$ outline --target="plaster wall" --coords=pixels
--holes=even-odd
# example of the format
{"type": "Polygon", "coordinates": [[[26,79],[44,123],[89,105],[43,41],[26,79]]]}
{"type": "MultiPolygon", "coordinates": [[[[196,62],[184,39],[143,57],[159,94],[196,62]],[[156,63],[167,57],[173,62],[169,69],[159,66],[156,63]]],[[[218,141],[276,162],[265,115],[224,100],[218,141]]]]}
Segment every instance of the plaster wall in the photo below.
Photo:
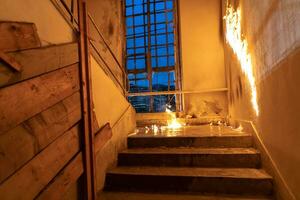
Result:
{"type": "MultiPolygon", "coordinates": [[[[274,167],[264,166],[270,170],[275,179],[275,191],[278,199],[300,199],[300,176],[299,172],[300,164],[300,129],[298,123],[300,116],[300,96],[299,92],[300,78],[300,70],[299,66],[300,52],[300,0],[254,0],[252,1],[231,1],[231,3],[241,6],[242,12],[242,27],[243,33],[249,44],[249,50],[252,57],[253,66],[255,74],[258,96],[258,103],[260,112],[257,117],[251,105],[250,97],[250,90],[248,81],[240,69],[240,65],[230,47],[226,46],[226,64],[230,73],[228,74],[230,85],[230,101],[229,112],[232,119],[244,119],[253,121],[264,146],[273,162],[274,167]]],[[[264,163],[267,165],[271,163],[264,163]]]]}
{"type": "Polygon", "coordinates": [[[50,0],[25,0],[1,0],[0,13],[0,21],[13,21],[28,22],[35,23],[37,30],[39,36],[42,43],[42,45],[57,44],[65,43],[74,41],[74,36],[73,31],[65,20],[57,10],[50,0]]]}
{"type": "MultiPolygon", "coordinates": [[[[179,0],[181,41],[183,90],[190,91],[200,91],[213,89],[226,88],[224,58],[223,38],[222,27],[222,5],[220,0],[179,0]]],[[[215,115],[227,115],[227,103],[226,92],[218,92],[216,93],[209,93],[204,95],[194,94],[185,95],[185,108],[187,112],[198,116],[215,115]]]]}
{"type": "Polygon", "coordinates": [[[106,123],[110,123],[112,130],[113,135],[110,141],[106,145],[100,152],[97,156],[96,160],[97,178],[97,186],[98,190],[102,190],[104,183],[106,169],[113,166],[116,161],[117,155],[118,152],[126,147],[127,136],[134,131],[135,127],[135,111],[114,83],[102,69],[93,57],[91,57],[92,77],[93,96],[94,104],[94,110],[96,114],[97,120],[100,127],[104,126],[106,123]]]}
{"type": "MultiPolygon", "coordinates": [[[[115,165],[117,160],[117,155],[119,151],[126,148],[127,142],[127,136],[135,130],[136,123],[135,118],[135,111],[122,93],[123,92],[114,78],[105,65],[106,63],[116,78],[122,83],[124,78],[122,71],[118,66],[116,62],[101,38],[96,28],[89,19],[89,30],[93,45],[96,47],[102,58],[102,60],[97,53],[93,55],[98,57],[91,56],[92,80],[93,96],[95,111],[99,126],[102,127],[108,122],[112,128],[112,137],[109,141],[98,154],[96,157],[96,171],[97,191],[103,189],[107,169],[115,165]]],[[[120,64],[123,66],[123,52],[124,38],[122,16],[122,5],[120,0],[88,0],[88,10],[99,30],[120,64]]]]}

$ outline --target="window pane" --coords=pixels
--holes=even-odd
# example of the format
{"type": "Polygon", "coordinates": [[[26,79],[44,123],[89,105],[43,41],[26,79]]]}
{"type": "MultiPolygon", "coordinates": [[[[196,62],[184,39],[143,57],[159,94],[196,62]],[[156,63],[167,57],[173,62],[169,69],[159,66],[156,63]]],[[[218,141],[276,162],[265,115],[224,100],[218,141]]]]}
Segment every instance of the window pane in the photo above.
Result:
{"type": "Polygon", "coordinates": [[[134,18],[134,25],[136,26],[145,24],[144,23],[144,21],[143,16],[138,16],[134,18]]]}
{"type": "Polygon", "coordinates": [[[129,26],[133,26],[133,18],[132,17],[128,17],[126,20],[126,25],[129,26]]]}
{"type": "MultiPolygon", "coordinates": [[[[129,92],[144,92],[149,91],[151,83],[152,91],[162,91],[175,90],[176,80],[175,73],[173,68],[165,68],[175,66],[174,49],[174,18],[173,7],[174,5],[172,0],[163,1],[159,0],[126,0],[126,33],[127,57],[126,65],[128,70],[131,70],[128,76],[130,87],[129,92]],[[150,75],[147,72],[147,64],[150,64],[153,69],[150,75]],[[150,15],[150,21],[147,19],[150,15]],[[150,35],[150,41],[147,40],[150,35]]],[[[172,95],[156,95],[158,96],[144,97],[130,97],[129,100],[135,108],[137,112],[164,112],[167,104],[172,105],[172,109],[176,109],[176,98],[172,95]],[[153,105],[149,105],[152,101],[153,105]]]]}
{"type": "Polygon", "coordinates": [[[158,66],[161,67],[166,67],[167,65],[167,57],[159,57],[158,60],[158,66]]]}
{"type": "Polygon", "coordinates": [[[153,74],[153,81],[152,88],[153,86],[153,91],[168,91],[168,72],[157,72],[153,74]]]}
{"type": "Polygon", "coordinates": [[[130,59],[127,59],[127,69],[132,70],[135,68],[134,64],[134,60],[132,59],[128,60],[130,59]]]}
{"type": "Polygon", "coordinates": [[[136,62],[136,69],[143,69],[147,66],[145,65],[146,59],[137,59],[136,62]]]}

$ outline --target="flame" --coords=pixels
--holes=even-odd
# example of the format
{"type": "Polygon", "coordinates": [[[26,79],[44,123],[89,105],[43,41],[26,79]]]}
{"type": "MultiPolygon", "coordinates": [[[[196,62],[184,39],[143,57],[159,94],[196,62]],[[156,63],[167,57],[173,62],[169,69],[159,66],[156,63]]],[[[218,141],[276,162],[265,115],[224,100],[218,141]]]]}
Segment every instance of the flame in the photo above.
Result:
{"type": "Polygon", "coordinates": [[[236,10],[230,5],[227,3],[226,15],[224,19],[226,23],[226,39],[228,43],[229,43],[237,57],[241,65],[242,70],[243,72],[246,76],[249,82],[251,89],[251,102],[257,116],[259,113],[259,107],[257,101],[257,94],[256,81],[254,75],[251,56],[248,50],[248,44],[247,40],[243,39],[241,28],[241,23],[242,19],[241,14],[241,9],[239,8],[236,10]]]}
{"type": "Polygon", "coordinates": [[[177,120],[175,113],[174,113],[168,108],[166,108],[166,111],[169,115],[171,119],[167,121],[168,125],[167,128],[170,129],[177,129],[182,128],[182,124],[177,120]]]}
{"type": "Polygon", "coordinates": [[[156,135],[159,133],[159,127],[156,125],[152,125],[152,129],[155,136],[156,135]]]}

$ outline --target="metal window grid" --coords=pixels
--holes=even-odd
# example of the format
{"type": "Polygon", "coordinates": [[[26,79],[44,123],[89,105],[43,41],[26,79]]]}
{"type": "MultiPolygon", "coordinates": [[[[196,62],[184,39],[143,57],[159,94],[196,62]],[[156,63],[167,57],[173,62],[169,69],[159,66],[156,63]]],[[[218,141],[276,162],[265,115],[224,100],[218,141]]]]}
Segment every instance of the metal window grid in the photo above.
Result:
{"type": "MultiPolygon", "coordinates": [[[[176,60],[177,54],[177,48],[176,33],[177,29],[176,24],[176,0],[125,0],[125,7],[126,39],[126,68],[130,86],[128,92],[137,93],[141,92],[172,91],[177,90],[179,83],[177,78],[179,74],[178,69],[179,64],[176,60]]],[[[176,98],[172,95],[157,95],[144,97],[140,96],[136,97],[129,97],[129,101],[131,102],[138,112],[164,112],[166,104],[170,104],[173,110],[176,110],[176,98]]]]}

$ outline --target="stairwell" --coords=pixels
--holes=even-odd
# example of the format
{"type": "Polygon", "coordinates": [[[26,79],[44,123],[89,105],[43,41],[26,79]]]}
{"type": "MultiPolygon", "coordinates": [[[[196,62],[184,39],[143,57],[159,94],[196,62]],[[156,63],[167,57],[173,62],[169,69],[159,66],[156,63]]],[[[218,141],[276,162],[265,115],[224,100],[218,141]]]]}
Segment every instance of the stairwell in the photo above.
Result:
{"type": "Polygon", "coordinates": [[[111,169],[107,172],[104,192],[99,195],[100,199],[109,200],[143,200],[165,199],[170,200],[223,199],[272,199],[273,179],[261,167],[261,163],[260,152],[254,148],[253,139],[250,134],[227,127],[211,126],[187,126],[180,130],[176,131],[167,130],[158,132],[147,131],[143,128],[139,128],[138,132],[128,137],[127,142],[129,148],[119,153],[117,166],[111,169]]]}
{"type": "MultiPolygon", "coordinates": [[[[3,39],[12,42],[1,43],[12,47],[1,47],[2,55],[0,84],[1,114],[0,133],[1,137],[0,148],[2,152],[0,183],[0,193],[1,199],[54,199],[69,196],[68,192],[74,183],[80,183],[80,177],[84,171],[80,138],[81,130],[79,125],[81,117],[81,112],[80,108],[78,43],[71,43],[41,47],[34,24],[26,23],[1,22],[3,39]],[[16,30],[25,34],[15,34],[16,30]],[[27,180],[25,183],[19,180],[27,180]]],[[[260,152],[254,148],[252,135],[228,127],[212,126],[188,126],[176,131],[166,130],[157,132],[146,130],[144,126],[156,120],[148,120],[144,122],[139,122],[140,126],[135,134],[129,136],[127,140],[129,148],[119,153],[117,166],[107,171],[105,187],[103,192],[99,194],[99,199],[110,200],[145,200],[164,199],[168,200],[225,199],[272,199],[273,182],[272,177],[261,168],[260,152]]],[[[100,149],[99,145],[95,144],[95,149],[100,149]]],[[[73,194],[80,193],[74,189],[73,194]]]]}

